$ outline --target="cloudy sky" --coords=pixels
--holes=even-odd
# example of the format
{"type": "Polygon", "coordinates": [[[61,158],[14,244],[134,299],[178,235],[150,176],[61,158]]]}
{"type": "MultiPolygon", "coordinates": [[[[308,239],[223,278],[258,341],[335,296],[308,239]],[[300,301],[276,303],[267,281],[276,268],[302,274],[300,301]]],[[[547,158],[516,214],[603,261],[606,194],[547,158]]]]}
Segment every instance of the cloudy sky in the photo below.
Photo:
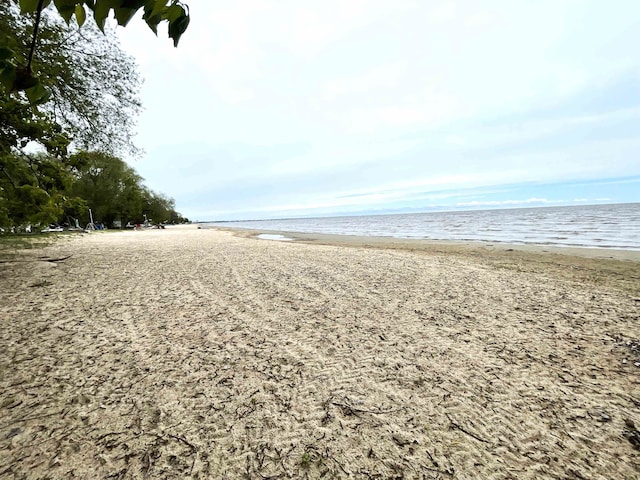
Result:
{"type": "Polygon", "coordinates": [[[138,145],[146,150],[144,157],[131,162],[151,187],[175,198],[178,210],[194,220],[239,219],[348,213],[640,201],[640,2],[633,0],[427,0],[188,0],[192,22],[176,50],[164,34],[157,39],[139,19],[118,32],[123,48],[136,58],[145,81],[141,96],[145,109],[139,120],[138,145]]]}

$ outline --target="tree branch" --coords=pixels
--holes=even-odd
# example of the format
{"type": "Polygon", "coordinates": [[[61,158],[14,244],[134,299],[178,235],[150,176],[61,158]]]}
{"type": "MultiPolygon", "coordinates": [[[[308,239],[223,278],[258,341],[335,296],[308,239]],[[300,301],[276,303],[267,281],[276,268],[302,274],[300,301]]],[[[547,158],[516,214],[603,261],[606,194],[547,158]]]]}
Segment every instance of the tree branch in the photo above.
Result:
{"type": "Polygon", "coordinates": [[[20,149],[17,149],[18,153],[19,153],[28,160],[28,165],[34,176],[34,178],[38,187],[42,189],[41,184],[39,178],[38,173],[34,168],[33,164],[35,160],[30,156],[20,149]]]}
{"type": "Polygon", "coordinates": [[[31,71],[31,65],[34,52],[36,44],[38,31],[39,29],[39,25],[41,18],[41,12],[43,8],[44,0],[39,0],[36,13],[36,17],[34,25],[34,30],[28,59],[27,68],[28,71],[31,71]]]}
{"type": "Polygon", "coordinates": [[[0,164],[0,169],[4,174],[7,178],[11,184],[14,190],[17,188],[15,183],[11,176],[9,174],[4,167],[5,166],[0,164]]]}

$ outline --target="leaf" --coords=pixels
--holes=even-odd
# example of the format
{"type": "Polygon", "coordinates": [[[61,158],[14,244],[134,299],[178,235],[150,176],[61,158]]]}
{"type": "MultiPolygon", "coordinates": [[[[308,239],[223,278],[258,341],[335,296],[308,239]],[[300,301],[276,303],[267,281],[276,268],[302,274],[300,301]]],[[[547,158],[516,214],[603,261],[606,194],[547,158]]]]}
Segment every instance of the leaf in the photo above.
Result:
{"type": "Polygon", "coordinates": [[[86,13],[83,5],[82,4],[78,4],[75,8],[75,14],[77,23],[80,27],[85,23],[86,17],[86,13]]]}
{"type": "Polygon", "coordinates": [[[162,20],[162,15],[165,8],[167,0],[157,0],[154,2],[147,2],[145,5],[143,18],[152,31],[157,35],[157,27],[162,20]]]}
{"type": "Polygon", "coordinates": [[[34,12],[38,9],[37,8],[39,1],[37,0],[20,0],[19,2],[21,14],[25,14],[34,12]]]}
{"type": "Polygon", "coordinates": [[[32,105],[36,105],[44,103],[49,100],[51,94],[50,90],[47,89],[39,82],[34,86],[25,90],[27,97],[32,105]]]}
{"type": "Polygon", "coordinates": [[[169,37],[173,39],[174,43],[174,47],[177,47],[180,38],[187,28],[189,23],[189,17],[184,16],[180,18],[174,22],[169,25],[169,37]]]}
{"type": "Polygon", "coordinates": [[[94,14],[94,19],[96,23],[100,30],[104,33],[104,26],[110,10],[111,6],[108,1],[96,1],[93,8],[94,14]]]}
{"type": "Polygon", "coordinates": [[[189,16],[182,6],[172,5],[167,12],[167,18],[169,21],[169,30],[168,28],[169,37],[173,39],[174,43],[174,47],[177,47],[180,37],[186,30],[189,24],[190,20],[189,16]],[[177,14],[178,10],[180,14],[177,14]]]}
{"type": "Polygon", "coordinates": [[[151,17],[158,15],[161,15],[163,11],[166,6],[167,0],[156,0],[153,6],[150,16],[151,17]]]}
{"type": "Polygon", "coordinates": [[[0,47],[0,60],[5,60],[10,59],[14,57],[14,53],[10,48],[6,47],[0,47]]]}
{"type": "Polygon", "coordinates": [[[172,4],[171,6],[166,9],[163,15],[164,19],[168,20],[170,23],[176,20],[185,14],[184,10],[181,6],[176,4],[172,4]]]}
{"type": "Polygon", "coordinates": [[[156,16],[145,18],[145,20],[147,24],[153,32],[157,35],[157,28],[158,24],[162,21],[162,17],[160,15],[156,15],[156,16]]]}
{"type": "MultiPolygon", "coordinates": [[[[38,5],[38,0],[19,0],[20,7],[20,11],[22,15],[26,14],[36,12],[38,5]]],[[[42,6],[42,10],[49,6],[52,0],[45,0],[42,6]]]]}
{"type": "Polygon", "coordinates": [[[64,20],[68,24],[76,11],[76,0],[54,0],[54,4],[59,13],[64,20]]]}
{"type": "Polygon", "coordinates": [[[0,70],[0,84],[8,91],[14,90],[13,89],[16,77],[16,71],[15,67],[11,64],[6,64],[5,67],[0,70]]]}
{"type": "Polygon", "coordinates": [[[136,13],[137,9],[129,8],[123,8],[114,8],[115,17],[117,21],[120,26],[126,26],[131,19],[136,13]]]}

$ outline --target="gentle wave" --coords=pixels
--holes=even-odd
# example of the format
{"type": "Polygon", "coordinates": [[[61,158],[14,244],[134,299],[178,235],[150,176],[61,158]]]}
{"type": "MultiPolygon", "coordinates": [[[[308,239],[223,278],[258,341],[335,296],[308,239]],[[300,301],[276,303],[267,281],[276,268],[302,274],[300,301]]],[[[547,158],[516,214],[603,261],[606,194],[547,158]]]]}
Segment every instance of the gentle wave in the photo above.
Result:
{"type": "Polygon", "coordinates": [[[622,204],[508,209],[355,216],[224,222],[209,222],[209,224],[237,228],[290,232],[389,237],[396,238],[495,242],[519,244],[531,244],[640,250],[640,203],[622,204]]]}

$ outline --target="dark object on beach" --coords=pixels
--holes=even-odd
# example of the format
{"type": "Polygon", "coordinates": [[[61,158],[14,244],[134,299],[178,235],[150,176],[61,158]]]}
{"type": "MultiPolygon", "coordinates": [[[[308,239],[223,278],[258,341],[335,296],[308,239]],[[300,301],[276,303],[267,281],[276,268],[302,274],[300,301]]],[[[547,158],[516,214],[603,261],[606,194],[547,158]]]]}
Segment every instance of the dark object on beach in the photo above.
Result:
{"type": "Polygon", "coordinates": [[[640,431],[636,427],[633,421],[626,419],[625,424],[626,428],[622,432],[623,436],[629,441],[636,450],[640,450],[640,431]]]}

